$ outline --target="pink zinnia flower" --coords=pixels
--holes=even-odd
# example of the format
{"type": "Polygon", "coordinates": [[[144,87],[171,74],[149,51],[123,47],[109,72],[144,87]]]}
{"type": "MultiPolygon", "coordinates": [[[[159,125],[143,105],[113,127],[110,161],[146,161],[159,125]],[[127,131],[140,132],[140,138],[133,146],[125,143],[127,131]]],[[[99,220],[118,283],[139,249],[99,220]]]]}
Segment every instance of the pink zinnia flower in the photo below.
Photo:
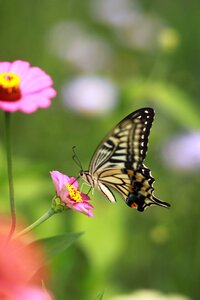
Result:
{"type": "Polygon", "coordinates": [[[27,245],[20,239],[15,239],[8,242],[7,240],[8,228],[8,223],[6,219],[0,216],[0,299],[19,300],[52,300],[52,296],[42,287],[41,281],[44,280],[47,274],[44,268],[41,271],[41,266],[44,265],[44,257],[41,248],[39,244],[32,246],[27,247],[27,245]],[[40,269],[40,272],[34,273],[40,269]]]}
{"type": "Polygon", "coordinates": [[[78,190],[78,183],[75,179],[74,177],[69,177],[57,171],[51,171],[50,173],[56,189],[56,194],[58,198],[60,198],[61,201],[65,207],[78,211],[82,213],[91,217],[93,217],[93,215],[91,211],[93,208],[93,206],[87,202],[91,199],[90,198],[89,196],[83,193],[78,190]]]}
{"type": "Polygon", "coordinates": [[[39,108],[47,108],[51,103],[50,99],[56,96],[56,91],[52,87],[53,83],[51,77],[38,67],[31,67],[29,62],[18,60],[12,62],[0,62],[0,109],[9,112],[21,111],[25,113],[31,113],[35,111],[39,108]]]}

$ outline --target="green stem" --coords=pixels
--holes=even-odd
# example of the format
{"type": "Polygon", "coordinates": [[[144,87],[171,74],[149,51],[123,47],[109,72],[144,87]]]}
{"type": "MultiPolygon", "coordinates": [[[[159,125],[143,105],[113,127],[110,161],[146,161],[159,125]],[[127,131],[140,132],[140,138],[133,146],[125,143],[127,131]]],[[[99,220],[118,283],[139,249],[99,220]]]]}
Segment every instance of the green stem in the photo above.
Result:
{"type": "Polygon", "coordinates": [[[14,191],[13,173],[12,162],[12,157],[11,138],[11,115],[9,112],[5,112],[5,120],[6,140],[6,144],[7,164],[7,170],[8,174],[9,190],[10,205],[11,217],[11,225],[10,230],[8,236],[8,240],[10,240],[15,230],[16,226],[16,212],[15,208],[14,191]]]}
{"type": "Polygon", "coordinates": [[[54,209],[52,208],[51,208],[45,213],[37,220],[32,224],[26,228],[15,235],[14,238],[17,238],[22,236],[26,234],[32,230],[37,227],[48,219],[56,213],[54,209]]]}

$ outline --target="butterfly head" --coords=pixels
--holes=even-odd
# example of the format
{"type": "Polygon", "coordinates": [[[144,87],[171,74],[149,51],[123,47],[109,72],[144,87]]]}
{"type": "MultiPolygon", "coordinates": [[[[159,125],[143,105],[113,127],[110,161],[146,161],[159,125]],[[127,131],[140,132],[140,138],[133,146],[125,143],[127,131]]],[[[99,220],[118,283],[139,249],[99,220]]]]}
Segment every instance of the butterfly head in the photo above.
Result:
{"type": "Polygon", "coordinates": [[[85,171],[81,170],[79,174],[80,176],[87,184],[93,188],[95,184],[94,180],[89,172],[90,171],[85,171]]]}

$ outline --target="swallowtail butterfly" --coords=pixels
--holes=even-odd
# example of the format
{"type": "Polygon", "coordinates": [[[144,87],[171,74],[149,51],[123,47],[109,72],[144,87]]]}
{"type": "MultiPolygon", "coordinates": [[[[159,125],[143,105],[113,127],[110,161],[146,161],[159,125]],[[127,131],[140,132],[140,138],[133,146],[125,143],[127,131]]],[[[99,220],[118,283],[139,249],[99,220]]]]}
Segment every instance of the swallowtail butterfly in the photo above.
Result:
{"type": "Polygon", "coordinates": [[[105,137],[96,150],[91,160],[88,171],[80,170],[80,175],[91,188],[97,187],[111,202],[115,202],[116,199],[111,189],[117,191],[125,201],[128,206],[135,208],[139,211],[143,211],[147,207],[154,204],[164,207],[169,207],[169,204],[160,200],[154,196],[153,191],[154,193],[153,183],[155,180],[152,176],[150,171],[143,163],[146,155],[150,130],[154,117],[154,109],[146,107],[131,113],[115,126],[113,130],[105,137]]]}

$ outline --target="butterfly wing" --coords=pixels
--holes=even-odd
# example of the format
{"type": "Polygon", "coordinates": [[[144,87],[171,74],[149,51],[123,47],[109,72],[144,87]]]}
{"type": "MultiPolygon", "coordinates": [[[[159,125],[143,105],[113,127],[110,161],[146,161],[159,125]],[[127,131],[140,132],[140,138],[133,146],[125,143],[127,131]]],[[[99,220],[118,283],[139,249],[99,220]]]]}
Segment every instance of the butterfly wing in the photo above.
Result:
{"type": "Polygon", "coordinates": [[[153,185],[154,179],[151,174],[150,170],[143,165],[143,162],[146,156],[149,135],[154,117],[154,112],[152,108],[142,108],[132,113],[122,120],[104,139],[100,144],[93,156],[89,168],[89,172],[88,172],[95,181],[100,191],[112,202],[116,201],[115,197],[109,187],[112,188],[118,192],[130,207],[136,207],[139,211],[143,211],[145,207],[155,204],[166,207],[170,205],[154,197],[153,192],[154,190],[153,185]]]}
{"type": "Polygon", "coordinates": [[[116,190],[121,196],[125,201],[128,206],[135,208],[139,211],[143,211],[147,206],[154,204],[165,207],[169,207],[169,204],[160,200],[153,195],[154,190],[153,185],[155,180],[151,174],[150,170],[142,164],[136,171],[132,168],[126,169],[106,169],[102,171],[101,176],[99,182],[99,189],[111,202],[115,202],[115,198],[108,186],[116,190]]]}
{"type": "Polygon", "coordinates": [[[89,170],[91,174],[94,174],[102,169],[109,168],[113,168],[117,167],[117,169],[130,167],[136,169],[142,163],[145,158],[147,150],[149,132],[154,118],[154,110],[151,108],[142,108],[132,113],[123,119],[104,139],[100,144],[94,154],[90,163],[89,170]]]}

